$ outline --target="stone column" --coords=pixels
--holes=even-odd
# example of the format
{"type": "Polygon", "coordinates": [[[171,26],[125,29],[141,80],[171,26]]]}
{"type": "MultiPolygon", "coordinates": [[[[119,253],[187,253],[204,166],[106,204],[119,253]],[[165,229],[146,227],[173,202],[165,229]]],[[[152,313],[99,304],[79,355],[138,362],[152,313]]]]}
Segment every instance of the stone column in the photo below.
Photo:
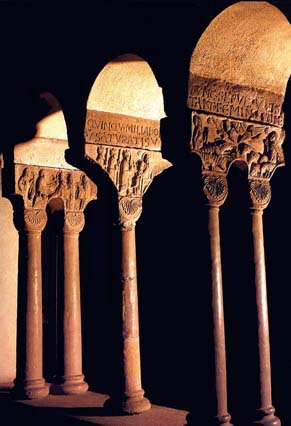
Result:
{"type": "Polygon", "coordinates": [[[135,414],[143,412],[149,409],[151,405],[148,399],[144,397],[144,390],[142,389],[141,378],[140,351],[139,328],[138,305],[137,277],[136,264],[135,222],[124,222],[120,224],[121,240],[121,273],[122,295],[122,326],[123,348],[123,363],[124,385],[124,396],[122,404],[122,412],[130,414],[135,414]]]}
{"type": "Polygon", "coordinates": [[[63,231],[64,241],[64,315],[63,319],[64,341],[64,371],[63,382],[61,386],[63,393],[68,394],[76,394],[84,392],[88,390],[88,385],[84,380],[84,376],[82,373],[82,342],[81,319],[80,290],[79,252],[79,234],[84,226],[84,212],[67,212],[65,215],[65,222],[63,231]]]}
{"type": "Polygon", "coordinates": [[[271,370],[269,334],[268,310],[266,276],[264,246],[263,219],[263,210],[270,201],[271,193],[270,182],[261,180],[250,180],[250,192],[252,203],[251,211],[252,219],[252,229],[254,254],[255,277],[258,332],[259,371],[260,389],[260,406],[256,414],[253,424],[258,424],[264,426],[280,426],[281,422],[279,418],[274,415],[275,409],[272,404],[271,370]]]}
{"type": "Polygon", "coordinates": [[[27,264],[26,287],[26,332],[25,367],[23,388],[25,396],[30,399],[44,397],[48,395],[49,389],[43,378],[43,340],[42,317],[42,276],[41,255],[42,251],[41,246],[41,234],[46,224],[47,218],[45,211],[38,209],[25,209],[24,214],[24,223],[27,245],[27,264]]]}
{"type": "Polygon", "coordinates": [[[227,409],[227,382],[226,361],[225,338],[224,313],[222,278],[221,258],[220,241],[219,218],[219,208],[225,201],[227,194],[227,183],[225,175],[214,175],[208,174],[204,176],[204,193],[208,201],[208,225],[210,241],[211,268],[212,284],[212,302],[213,322],[214,344],[215,372],[216,399],[217,403],[217,414],[213,422],[214,425],[227,426],[231,426],[231,417],[227,409]]]}

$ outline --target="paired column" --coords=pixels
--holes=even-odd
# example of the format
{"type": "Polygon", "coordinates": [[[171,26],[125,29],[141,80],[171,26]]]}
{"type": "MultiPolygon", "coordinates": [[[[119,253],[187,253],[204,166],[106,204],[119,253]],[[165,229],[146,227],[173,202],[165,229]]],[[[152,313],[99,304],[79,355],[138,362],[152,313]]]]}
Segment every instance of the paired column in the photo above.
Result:
{"type": "MultiPolygon", "coordinates": [[[[24,214],[24,228],[27,246],[26,271],[26,280],[25,284],[26,290],[26,306],[25,329],[26,327],[25,342],[24,364],[25,366],[23,388],[25,397],[31,399],[44,397],[48,395],[49,391],[49,387],[45,382],[43,375],[43,343],[42,308],[42,290],[41,241],[41,235],[47,220],[46,211],[37,209],[25,209],[24,214]]],[[[17,302],[22,304],[22,301],[17,302]]]]}
{"type": "Polygon", "coordinates": [[[260,391],[260,406],[258,410],[253,424],[258,424],[264,426],[280,426],[281,422],[279,418],[274,415],[275,409],[272,404],[271,370],[269,334],[268,311],[266,275],[264,247],[263,218],[263,210],[269,203],[271,196],[271,190],[269,181],[265,180],[250,180],[250,192],[252,204],[251,210],[252,220],[252,229],[254,253],[255,278],[258,334],[259,369],[260,391]]]}
{"type": "Polygon", "coordinates": [[[208,201],[208,224],[210,243],[211,266],[212,286],[212,301],[213,323],[214,348],[215,370],[216,403],[217,413],[212,425],[231,426],[231,417],[227,409],[227,377],[226,360],[225,337],[224,312],[222,277],[220,239],[219,218],[219,208],[224,202],[227,196],[227,181],[225,175],[211,174],[207,174],[203,176],[204,182],[204,193],[208,201]]]}
{"type": "Polygon", "coordinates": [[[61,384],[62,392],[66,394],[76,394],[84,392],[88,390],[88,385],[84,380],[84,376],[82,373],[82,343],[81,320],[80,283],[79,258],[79,234],[84,226],[84,212],[67,212],[65,215],[65,221],[63,230],[64,246],[64,310],[63,317],[64,351],[64,368],[63,383],[61,384]]]}

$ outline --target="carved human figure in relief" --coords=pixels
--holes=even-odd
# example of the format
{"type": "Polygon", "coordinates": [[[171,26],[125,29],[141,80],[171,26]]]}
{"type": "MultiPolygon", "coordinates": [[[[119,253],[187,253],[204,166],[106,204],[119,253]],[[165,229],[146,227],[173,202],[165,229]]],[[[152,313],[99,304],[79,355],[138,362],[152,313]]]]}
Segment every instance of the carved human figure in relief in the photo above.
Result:
{"type": "Polygon", "coordinates": [[[144,193],[150,184],[153,178],[152,169],[151,170],[150,160],[150,156],[148,153],[144,153],[141,158],[141,159],[137,161],[136,166],[136,172],[134,178],[133,188],[133,192],[134,194],[138,194],[140,195],[144,193]]]}
{"type": "Polygon", "coordinates": [[[25,200],[29,200],[32,201],[34,196],[35,190],[35,178],[34,171],[28,168],[25,168],[18,182],[18,185],[19,189],[23,195],[25,200]]]}
{"type": "Polygon", "coordinates": [[[102,166],[103,164],[104,166],[106,161],[105,156],[105,148],[102,146],[97,146],[97,152],[96,161],[102,166]]]}
{"type": "Polygon", "coordinates": [[[43,169],[40,169],[38,177],[36,181],[36,186],[34,202],[33,203],[34,207],[45,207],[45,206],[49,199],[56,191],[58,184],[58,183],[55,176],[51,175],[52,176],[47,175],[43,169]]]}
{"type": "Polygon", "coordinates": [[[75,199],[75,210],[83,210],[87,201],[89,200],[91,195],[90,190],[90,185],[88,180],[85,174],[81,174],[79,182],[76,182],[75,199]]]}
{"type": "Polygon", "coordinates": [[[192,145],[192,149],[197,150],[199,150],[203,145],[203,130],[201,118],[196,114],[194,114],[193,119],[193,126],[192,145]]]}
{"type": "Polygon", "coordinates": [[[68,173],[66,177],[66,198],[65,200],[67,209],[72,210],[74,209],[74,188],[73,175],[70,173],[68,173]]]}
{"type": "Polygon", "coordinates": [[[109,153],[109,157],[107,165],[107,170],[110,177],[115,184],[117,181],[117,153],[116,149],[112,148],[111,148],[109,153]]]}
{"type": "Polygon", "coordinates": [[[128,194],[130,189],[132,185],[132,180],[134,171],[134,167],[133,163],[131,159],[131,155],[129,150],[123,150],[122,153],[122,159],[120,163],[119,174],[119,190],[120,194],[124,195],[128,194]]]}

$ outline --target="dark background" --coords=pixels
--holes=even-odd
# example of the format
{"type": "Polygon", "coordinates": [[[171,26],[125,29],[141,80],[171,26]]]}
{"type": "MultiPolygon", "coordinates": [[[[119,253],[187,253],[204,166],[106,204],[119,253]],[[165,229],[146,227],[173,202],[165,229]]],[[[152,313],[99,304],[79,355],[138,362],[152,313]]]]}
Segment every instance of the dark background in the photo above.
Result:
{"type": "MultiPolygon", "coordinates": [[[[44,91],[52,92],[61,103],[66,118],[70,147],[82,147],[87,95],[98,73],[109,60],[122,53],[136,53],[149,62],[163,90],[167,117],[161,124],[164,157],[172,162],[173,166],[155,179],[144,197],[143,213],[137,225],[137,253],[143,386],[152,403],[190,410],[203,422],[214,413],[214,402],[210,267],[206,209],[203,205],[199,159],[188,155],[190,135],[190,111],[186,106],[189,62],[194,47],[206,27],[219,12],[234,2],[230,1],[164,1],[75,2],[0,2],[1,60],[1,127],[0,150],[4,151],[8,170],[13,145],[34,137],[37,121],[44,115],[45,107],[39,100],[39,94],[44,91]]],[[[234,166],[229,173],[229,196],[221,211],[221,234],[229,390],[229,409],[235,424],[251,415],[258,406],[258,386],[255,295],[250,216],[246,175],[234,166]]],[[[84,372],[92,390],[111,393],[119,384],[119,334],[118,231],[112,225],[114,217],[111,197],[101,181],[97,171],[90,170],[99,187],[99,200],[87,207],[85,228],[80,238],[83,330],[83,356],[84,372]]],[[[264,215],[266,259],[269,305],[273,386],[273,402],[284,426],[289,424],[290,410],[291,351],[289,341],[291,318],[290,310],[289,245],[291,227],[289,217],[291,91],[288,86],[284,105],[286,137],[284,145],[286,167],[278,169],[272,179],[272,200],[264,215]]],[[[61,297],[62,270],[55,274],[55,249],[53,236],[61,219],[51,217],[44,235],[44,288],[45,376],[51,380],[57,371],[56,356],[56,292],[61,297]],[[57,274],[57,290],[54,278],[57,274]]],[[[276,6],[291,20],[291,1],[273,1],[276,6]]],[[[11,178],[8,172],[4,182],[8,189],[11,178]]]]}

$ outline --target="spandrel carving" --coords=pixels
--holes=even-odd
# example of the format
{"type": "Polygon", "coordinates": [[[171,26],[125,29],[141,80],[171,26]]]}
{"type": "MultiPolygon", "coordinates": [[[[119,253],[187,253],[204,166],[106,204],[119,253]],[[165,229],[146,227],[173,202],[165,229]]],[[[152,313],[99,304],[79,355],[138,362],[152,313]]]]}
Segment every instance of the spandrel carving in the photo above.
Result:
{"type": "Polygon", "coordinates": [[[62,169],[46,168],[35,166],[15,165],[16,181],[16,185],[15,192],[23,196],[25,208],[45,209],[50,200],[54,198],[61,198],[64,203],[64,207],[66,211],[83,211],[89,201],[96,199],[97,189],[95,184],[81,171],[74,171],[62,169]]]}
{"type": "Polygon", "coordinates": [[[218,172],[226,174],[232,162],[236,160],[244,161],[248,165],[249,175],[251,177],[270,179],[275,169],[279,166],[284,165],[284,156],[282,146],[285,137],[285,133],[284,129],[266,125],[229,119],[216,116],[193,112],[192,115],[192,135],[190,144],[191,150],[199,155],[202,161],[202,166],[204,171],[218,172]]]}

